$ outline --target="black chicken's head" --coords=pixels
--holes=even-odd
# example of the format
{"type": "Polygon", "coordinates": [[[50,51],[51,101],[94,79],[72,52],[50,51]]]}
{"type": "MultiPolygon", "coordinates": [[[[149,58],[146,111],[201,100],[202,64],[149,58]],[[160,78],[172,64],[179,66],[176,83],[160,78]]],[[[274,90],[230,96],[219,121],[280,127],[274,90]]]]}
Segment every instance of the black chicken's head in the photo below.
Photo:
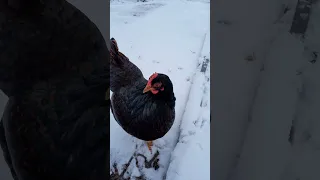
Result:
{"type": "Polygon", "coordinates": [[[146,86],[143,91],[143,93],[151,92],[152,94],[157,95],[169,95],[173,94],[173,85],[170,79],[167,75],[158,73],[153,73],[149,78],[148,82],[146,86]]]}

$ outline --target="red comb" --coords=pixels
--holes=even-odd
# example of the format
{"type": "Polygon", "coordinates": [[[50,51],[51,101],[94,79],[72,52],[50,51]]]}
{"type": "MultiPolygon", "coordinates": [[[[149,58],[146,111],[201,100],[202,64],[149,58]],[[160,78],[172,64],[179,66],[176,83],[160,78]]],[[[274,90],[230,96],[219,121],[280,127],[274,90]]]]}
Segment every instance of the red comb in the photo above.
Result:
{"type": "Polygon", "coordinates": [[[156,72],[152,74],[149,79],[151,81],[158,76],[158,72],[157,74],[156,72]]]}
{"type": "Polygon", "coordinates": [[[151,85],[152,80],[158,76],[158,73],[154,72],[156,73],[154,73],[149,77],[148,84],[151,85]]]}

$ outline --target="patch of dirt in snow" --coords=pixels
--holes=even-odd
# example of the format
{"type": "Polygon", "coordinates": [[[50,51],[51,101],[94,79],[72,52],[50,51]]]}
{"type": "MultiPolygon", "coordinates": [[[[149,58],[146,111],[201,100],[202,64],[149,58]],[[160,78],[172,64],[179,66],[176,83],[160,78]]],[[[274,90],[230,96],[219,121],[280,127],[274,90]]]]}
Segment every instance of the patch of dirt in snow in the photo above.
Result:
{"type": "MultiPolygon", "coordinates": [[[[132,3],[126,2],[127,3],[125,6],[121,5],[125,2],[120,3],[111,3],[114,5],[109,9],[113,12],[117,12],[118,16],[135,18],[142,17],[155,10],[165,5],[165,3],[161,1],[157,2],[148,2],[144,3],[138,2],[132,3]]],[[[131,22],[125,21],[125,25],[126,24],[131,22]]]]}
{"type": "Polygon", "coordinates": [[[134,8],[138,11],[149,11],[160,7],[164,5],[163,3],[144,3],[146,4],[141,4],[135,7],[137,8],[134,8]]]}
{"type": "Polygon", "coordinates": [[[164,5],[165,4],[157,3],[152,3],[148,4],[143,4],[136,6],[133,10],[133,12],[131,12],[132,16],[134,16],[138,17],[143,16],[150,11],[151,11],[160,7],[164,5]]]}

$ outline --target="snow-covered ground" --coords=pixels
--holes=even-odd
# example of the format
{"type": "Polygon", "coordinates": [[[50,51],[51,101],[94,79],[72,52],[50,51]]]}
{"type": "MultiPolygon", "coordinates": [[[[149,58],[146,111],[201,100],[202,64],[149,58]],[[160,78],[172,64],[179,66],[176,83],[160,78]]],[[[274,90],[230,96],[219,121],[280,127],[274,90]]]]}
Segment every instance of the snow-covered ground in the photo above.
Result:
{"type": "MultiPolygon", "coordinates": [[[[210,68],[208,63],[206,71],[202,72],[203,65],[199,66],[193,78],[193,83],[191,87],[185,111],[182,118],[180,128],[180,135],[179,140],[171,156],[171,160],[167,174],[167,179],[174,180],[196,180],[201,179],[206,180],[210,180],[210,68]]],[[[210,34],[207,35],[199,62],[209,62],[210,58],[210,34]]]]}
{"type": "Polygon", "coordinates": [[[176,99],[176,119],[174,125],[164,137],[155,141],[152,154],[148,150],[145,142],[128,135],[116,122],[111,113],[110,150],[110,174],[121,174],[125,168],[124,178],[160,180],[164,179],[169,180],[198,180],[209,180],[210,174],[210,79],[210,5],[207,1],[161,0],[147,2],[125,1],[112,1],[110,7],[111,16],[110,20],[111,32],[110,36],[116,38],[120,50],[134,63],[142,70],[143,74],[147,79],[153,72],[166,73],[173,82],[176,99]],[[145,162],[145,157],[148,161],[154,157],[157,159],[151,164],[145,162]],[[134,156],[139,153],[144,156],[134,156]],[[158,151],[159,155],[155,157],[158,151]]]}
{"type": "MultiPolygon", "coordinates": [[[[212,46],[216,50],[212,53],[214,60],[212,86],[214,90],[213,97],[212,113],[215,119],[211,130],[213,135],[213,155],[214,160],[211,165],[214,171],[210,173],[213,179],[228,180],[311,180],[320,179],[319,166],[320,153],[319,148],[320,141],[319,134],[320,130],[319,111],[320,104],[319,77],[320,67],[317,61],[317,57],[320,50],[319,38],[320,32],[318,23],[320,16],[320,7],[318,2],[312,2],[311,19],[304,39],[289,31],[293,21],[297,3],[297,0],[283,0],[261,1],[247,0],[238,3],[228,0],[225,1],[214,1],[213,15],[215,18],[213,42],[212,46]],[[229,75],[231,70],[234,75],[229,75]]],[[[301,18],[305,19],[306,13],[301,18]]],[[[305,3],[309,1],[299,1],[305,3]]]]}

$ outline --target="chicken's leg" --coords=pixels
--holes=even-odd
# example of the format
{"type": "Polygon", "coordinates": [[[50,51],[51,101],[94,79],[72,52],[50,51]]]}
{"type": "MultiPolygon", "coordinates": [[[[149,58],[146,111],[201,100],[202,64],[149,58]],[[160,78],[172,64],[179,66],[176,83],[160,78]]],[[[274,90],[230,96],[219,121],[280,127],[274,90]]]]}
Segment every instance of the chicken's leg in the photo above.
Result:
{"type": "Polygon", "coordinates": [[[147,143],[148,148],[152,154],[152,151],[153,141],[146,141],[147,143]]]}

